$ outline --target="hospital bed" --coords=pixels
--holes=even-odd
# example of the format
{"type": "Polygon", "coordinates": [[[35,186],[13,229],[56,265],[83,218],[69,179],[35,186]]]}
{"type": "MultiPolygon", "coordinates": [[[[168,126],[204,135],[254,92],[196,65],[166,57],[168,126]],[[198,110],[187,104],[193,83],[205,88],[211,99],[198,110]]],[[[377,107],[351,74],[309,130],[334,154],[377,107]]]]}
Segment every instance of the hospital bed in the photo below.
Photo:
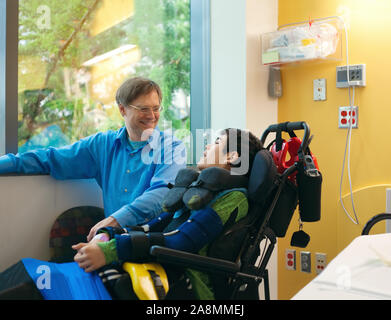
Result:
{"type": "Polygon", "coordinates": [[[383,213],[375,216],[369,220],[363,229],[362,234],[354,239],[350,244],[335,257],[321,273],[295,295],[291,300],[387,300],[391,299],[391,233],[387,233],[370,235],[369,232],[377,222],[391,218],[391,214],[383,213]]]}

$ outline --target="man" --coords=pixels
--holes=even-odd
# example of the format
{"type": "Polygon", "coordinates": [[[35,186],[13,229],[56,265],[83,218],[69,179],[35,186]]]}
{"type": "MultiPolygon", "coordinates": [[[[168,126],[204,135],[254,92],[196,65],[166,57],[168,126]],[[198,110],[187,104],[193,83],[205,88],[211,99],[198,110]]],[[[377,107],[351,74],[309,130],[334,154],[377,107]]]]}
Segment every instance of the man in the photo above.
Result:
{"type": "Polygon", "coordinates": [[[161,213],[161,202],[168,191],[167,185],[174,182],[177,172],[186,165],[186,151],[184,145],[170,134],[162,132],[156,129],[161,109],[162,94],[159,86],[151,80],[139,77],[135,77],[127,80],[121,85],[116,94],[116,100],[119,110],[125,121],[125,127],[115,131],[101,132],[85,138],[66,147],[32,151],[16,155],[10,154],[0,157],[0,173],[46,173],[57,179],[71,179],[94,178],[102,189],[104,206],[106,218],[93,227],[86,240],[91,240],[99,228],[110,226],[127,226],[147,222],[161,213]]]}

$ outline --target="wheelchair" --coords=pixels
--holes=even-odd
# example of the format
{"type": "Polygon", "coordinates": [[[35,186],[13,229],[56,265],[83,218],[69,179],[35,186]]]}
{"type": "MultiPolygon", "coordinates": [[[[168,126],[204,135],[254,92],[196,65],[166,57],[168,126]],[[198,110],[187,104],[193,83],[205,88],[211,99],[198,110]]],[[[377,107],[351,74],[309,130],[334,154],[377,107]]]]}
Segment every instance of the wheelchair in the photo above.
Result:
{"type": "Polygon", "coordinates": [[[159,246],[151,246],[150,253],[155,260],[166,268],[189,268],[201,271],[210,275],[213,285],[216,299],[258,300],[260,298],[258,289],[260,284],[264,281],[265,300],[270,299],[269,284],[267,265],[275,246],[278,237],[285,237],[289,225],[294,212],[299,204],[300,220],[304,222],[315,222],[320,220],[322,175],[319,170],[316,159],[310,151],[309,146],[311,140],[309,126],[304,122],[287,122],[269,126],[263,134],[260,141],[264,144],[269,133],[276,133],[276,138],[263,150],[259,151],[255,158],[251,171],[248,188],[249,211],[246,217],[224,230],[218,238],[208,246],[208,256],[190,253],[159,246]],[[301,141],[294,133],[298,130],[304,130],[304,135],[301,141]],[[289,133],[291,139],[287,141],[281,138],[283,132],[289,133]],[[290,158],[287,162],[286,157],[289,152],[290,158]]]}

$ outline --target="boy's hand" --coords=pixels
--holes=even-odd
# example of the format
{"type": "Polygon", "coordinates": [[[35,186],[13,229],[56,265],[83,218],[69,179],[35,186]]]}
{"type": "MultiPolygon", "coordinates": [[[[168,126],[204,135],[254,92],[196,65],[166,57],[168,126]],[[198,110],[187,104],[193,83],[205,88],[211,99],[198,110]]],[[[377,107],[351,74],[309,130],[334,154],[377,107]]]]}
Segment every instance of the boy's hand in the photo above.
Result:
{"type": "Polygon", "coordinates": [[[73,260],[78,263],[79,267],[83,268],[87,272],[91,272],[98,269],[106,264],[105,256],[104,256],[103,252],[95,242],[93,243],[79,243],[72,246],[73,249],[78,251],[73,260]]]}

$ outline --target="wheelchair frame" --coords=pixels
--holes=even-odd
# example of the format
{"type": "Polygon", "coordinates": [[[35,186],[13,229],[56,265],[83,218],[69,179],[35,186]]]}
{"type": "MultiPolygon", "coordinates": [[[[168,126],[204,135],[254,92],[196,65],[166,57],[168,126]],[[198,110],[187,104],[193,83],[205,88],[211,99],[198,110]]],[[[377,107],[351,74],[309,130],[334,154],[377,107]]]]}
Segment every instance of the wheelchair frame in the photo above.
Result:
{"type": "MultiPolygon", "coordinates": [[[[246,287],[246,284],[254,287],[258,289],[260,283],[264,280],[264,287],[265,299],[269,301],[270,297],[268,271],[266,268],[276,244],[276,236],[273,230],[268,226],[271,216],[289,176],[299,169],[297,169],[298,162],[296,162],[275,178],[275,184],[277,184],[277,188],[273,197],[271,203],[267,209],[262,221],[258,221],[262,215],[258,213],[258,219],[252,221],[254,226],[258,226],[256,231],[248,236],[242,243],[238,259],[234,262],[181,251],[159,246],[153,246],[150,250],[150,254],[155,257],[157,262],[178,267],[195,269],[210,274],[223,275],[231,278],[233,285],[231,299],[237,299],[240,295],[241,288],[246,287]],[[260,244],[265,239],[266,244],[261,256],[260,244]],[[261,259],[257,262],[259,256],[261,259]]],[[[300,161],[310,142],[310,132],[309,128],[305,122],[287,122],[283,128],[278,124],[269,126],[262,135],[261,142],[264,143],[269,133],[281,134],[281,131],[287,132],[291,132],[304,129],[304,136],[299,151],[299,161],[300,161]]],[[[252,207],[250,203],[249,213],[253,210],[260,211],[264,208],[252,207]]],[[[259,298],[258,291],[257,298],[259,298]]]]}

